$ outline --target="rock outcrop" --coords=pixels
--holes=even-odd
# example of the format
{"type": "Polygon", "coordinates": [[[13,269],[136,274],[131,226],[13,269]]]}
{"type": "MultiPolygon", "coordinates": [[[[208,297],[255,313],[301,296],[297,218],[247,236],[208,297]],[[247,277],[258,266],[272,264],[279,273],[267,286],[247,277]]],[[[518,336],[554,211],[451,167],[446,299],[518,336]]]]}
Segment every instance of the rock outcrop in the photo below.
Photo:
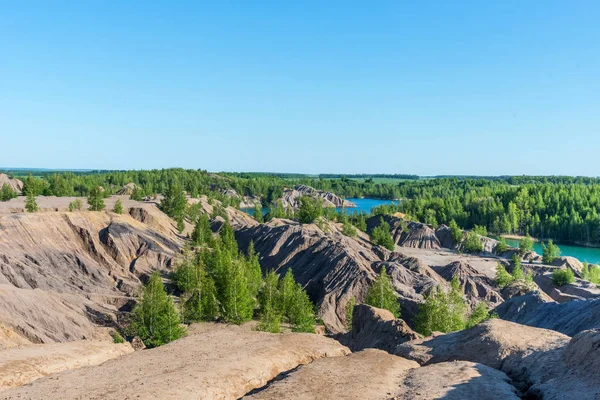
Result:
{"type": "MultiPolygon", "coordinates": [[[[254,227],[258,225],[257,221],[249,215],[233,207],[229,206],[223,209],[224,210],[232,227],[237,230],[247,228],[254,227]]],[[[208,198],[204,195],[199,198],[188,198],[188,204],[199,204],[202,209],[202,212],[210,216],[213,214],[214,207],[222,204],[217,200],[213,200],[209,202],[208,198]]]]}
{"type": "Polygon", "coordinates": [[[435,231],[427,225],[419,222],[407,221],[398,217],[387,215],[378,215],[372,217],[367,220],[367,232],[371,233],[374,228],[380,225],[382,219],[390,225],[390,230],[395,243],[403,247],[430,249],[436,250],[442,247],[440,242],[436,235],[435,231]]]}
{"type": "Polygon", "coordinates": [[[137,186],[133,183],[127,183],[119,189],[116,193],[117,195],[121,195],[130,196],[132,195],[136,187],[137,186]]]}
{"type": "Polygon", "coordinates": [[[467,300],[472,307],[478,302],[482,300],[487,302],[492,307],[504,302],[502,296],[495,288],[493,280],[485,275],[481,274],[465,261],[462,260],[453,262],[444,267],[436,268],[436,272],[445,279],[450,282],[455,276],[460,283],[467,300]]]}
{"type": "Polygon", "coordinates": [[[512,379],[512,383],[528,398],[561,399],[567,398],[588,399],[597,399],[600,395],[600,379],[596,371],[600,363],[600,335],[598,330],[585,331],[572,338],[554,331],[530,327],[496,319],[492,319],[467,330],[417,340],[399,345],[394,352],[403,357],[414,360],[423,365],[436,365],[453,360],[462,360],[476,362],[503,371],[512,379]]]}
{"type": "Polygon", "coordinates": [[[513,298],[506,301],[494,310],[500,318],[521,324],[541,328],[550,329],[571,336],[575,335],[581,331],[600,328],[600,299],[596,299],[580,301],[578,300],[560,304],[554,301],[548,300],[547,296],[537,292],[533,292],[522,296],[513,298]]]}
{"type": "Polygon", "coordinates": [[[341,338],[341,342],[348,346],[353,351],[358,351],[369,348],[374,348],[383,350],[387,352],[392,352],[397,345],[421,337],[418,333],[414,332],[402,319],[396,319],[392,313],[387,310],[377,308],[362,304],[354,306],[352,321],[352,327],[351,331],[341,338]]]}
{"type": "Polygon", "coordinates": [[[93,337],[97,325],[114,325],[120,309],[129,309],[141,280],[155,269],[169,269],[172,259],[183,245],[183,239],[177,233],[173,222],[153,205],[140,205],[129,210],[130,214],[119,215],[108,212],[55,212],[0,215],[0,323],[7,329],[31,343],[60,342],[93,337]]]}
{"type": "Polygon", "coordinates": [[[291,370],[301,365],[323,357],[345,356],[350,351],[332,339],[312,334],[274,334],[252,331],[248,328],[221,324],[201,324],[191,327],[189,336],[157,348],[134,352],[96,366],[63,372],[39,379],[26,386],[1,392],[0,398],[45,399],[49,398],[72,399],[92,398],[223,399],[239,398],[253,389],[261,387],[280,373],[291,370]]]}
{"type": "Polygon", "coordinates": [[[0,188],[2,188],[5,184],[9,186],[16,192],[20,195],[23,189],[23,183],[20,179],[12,178],[5,174],[1,173],[0,174],[0,188]]]}
{"type": "Polygon", "coordinates": [[[305,185],[297,185],[290,189],[285,189],[280,200],[283,207],[286,208],[292,208],[294,209],[299,207],[299,197],[306,196],[322,199],[324,207],[341,207],[352,208],[357,206],[355,204],[336,195],[330,192],[321,191],[305,185]]]}

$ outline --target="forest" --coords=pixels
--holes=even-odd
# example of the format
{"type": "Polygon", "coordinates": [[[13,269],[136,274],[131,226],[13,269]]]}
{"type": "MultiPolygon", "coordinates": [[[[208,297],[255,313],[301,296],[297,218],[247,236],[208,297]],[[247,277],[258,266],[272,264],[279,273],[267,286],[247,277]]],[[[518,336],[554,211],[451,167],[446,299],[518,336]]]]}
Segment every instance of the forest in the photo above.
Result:
{"type": "MultiPolygon", "coordinates": [[[[213,173],[203,170],[175,169],[127,171],[45,172],[20,177],[24,182],[24,193],[49,196],[89,196],[95,187],[103,187],[105,196],[114,194],[125,184],[133,182],[138,188],[134,194],[135,198],[167,193],[169,188],[180,187],[193,197],[205,195],[236,205],[236,199],[228,199],[221,193],[226,189],[233,189],[240,195],[261,198],[263,206],[269,206],[282,195],[284,189],[303,184],[348,198],[363,197],[385,199],[402,199],[399,203],[381,206],[374,210],[374,214],[404,213],[413,219],[436,226],[454,221],[460,228],[471,229],[477,226],[485,227],[491,234],[507,234],[528,235],[541,239],[553,239],[560,242],[600,246],[600,179],[588,177],[542,176],[508,176],[485,178],[456,177],[419,179],[409,175],[360,175],[365,180],[351,179],[359,174],[336,178],[332,175],[311,176],[299,174],[241,173],[213,173]],[[404,177],[399,182],[377,182],[372,178],[385,176],[404,177]]],[[[1,196],[3,201],[13,197],[8,191],[1,196]]]]}

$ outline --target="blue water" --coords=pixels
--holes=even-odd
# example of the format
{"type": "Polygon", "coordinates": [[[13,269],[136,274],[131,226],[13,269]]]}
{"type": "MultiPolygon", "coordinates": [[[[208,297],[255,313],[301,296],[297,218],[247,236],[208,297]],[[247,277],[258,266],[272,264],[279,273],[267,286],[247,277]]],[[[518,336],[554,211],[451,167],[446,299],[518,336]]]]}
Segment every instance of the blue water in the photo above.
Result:
{"type": "MultiPolygon", "coordinates": [[[[355,212],[362,212],[369,213],[372,208],[379,206],[383,204],[390,204],[398,201],[391,200],[387,200],[368,198],[347,198],[347,200],[355,204],[358,207],[349,208],[345,208],[345,213],[351,214],[355,212]]],[[[253,208],[241,208],[241,211],[251,215],[253,214],[253,208]]],[[[266,214],[268,212],[268,208],[263,208],[263,214],[266,214]]],[[[337,208],[338,212],[342,210],[342,208],[337,208]]]]}
{"type": "MultiPolygon", "coordinates": [[[[594,248],[577,246],[561,244],[558,245],[561,251],[561,256],[569,256],[574,257],[583,262],[586,261],[589,263],[600,264],[600,248],[594,248]]],[[[540,255],[544,252],[540,243],[536,242],[534,245],[534,251],[540,255]]],[[[507,244],[514,247],[519,247],[519,241],[514,239],[506,239],[507,244]]]]}

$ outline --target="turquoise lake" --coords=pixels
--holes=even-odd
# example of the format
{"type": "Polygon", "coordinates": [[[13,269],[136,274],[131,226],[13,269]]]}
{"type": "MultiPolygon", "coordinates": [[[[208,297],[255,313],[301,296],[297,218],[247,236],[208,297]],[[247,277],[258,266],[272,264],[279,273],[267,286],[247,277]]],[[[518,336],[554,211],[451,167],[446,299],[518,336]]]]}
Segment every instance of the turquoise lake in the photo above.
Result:
{"type": "MultiPolygon", "coordinates": [[[[600,248],[594,248],[577,246],[561,244],[558,245],[561,251],[561,256],[570,256],[576,258],[582,262],[586,261],[589,263],[600,264],[600,248]]],[[[534,245],[534,251],[541,255],[543,252],[542,248],[541,243],[536,242],[534,245]]],[[[506,239],[507,244],[511,246],[518,247],[519,245],[519,241],[514,239],[506,239]]]]}
{"type": "MultiPolygon", "coordinates": [[[[390,204],[398,201],[391,200],[387,200],[368,198],[347,198],[346,200],[350,201],[358,207],[350,208],[346,208],[345,211],[350,214],[357,212],[362,212],[369,213],[372,208],[385,204],[390,204]]],[[[242,208],[241,211],[245,212],[250,215],[254,212],[252,208],[242,208]]],[[[268,208],[263,208],[263,212],[265,215],[268,211],[268,208]]],[[[339,207],[338,210],[342,210],[339,207]]]]}

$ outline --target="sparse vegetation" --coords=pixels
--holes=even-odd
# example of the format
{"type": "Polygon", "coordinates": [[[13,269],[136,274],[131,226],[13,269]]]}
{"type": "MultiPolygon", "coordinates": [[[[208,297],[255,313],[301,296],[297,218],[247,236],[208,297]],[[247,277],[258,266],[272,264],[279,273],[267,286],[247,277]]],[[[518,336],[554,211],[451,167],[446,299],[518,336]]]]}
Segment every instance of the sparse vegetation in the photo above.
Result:
{"type": "Polygon", "coordinates": [[[12,199],[18,197],[18,195],[16,191],[14,191],[12,187],[8,184],[4,184],[0,190],[0,201],[7,201],[12,199]]]}
{"type": "Polygon", "coordinates": [[[375,307],[385,309],[391,312],[396,318],[400,318],[400,305],[397,298],[396,292],[393,287],[385,267],[382,267],[381,271],[373,284],[369,290],[364,303],[375,307]]]}
{"type": "Polygon", "coordinates": [[[349,331],[353,330],[352,329],[353,313],[356,302],[354,297],[351,297],[347,302],[345,306],[345,317],[346,329],[349,331]]]}
{"type": "Polygon", "coordinates": [[[89,211],[101,211],[105,208],[104,199],[104,195],[101,188],[99,186],[95,186],[90,192],[88,199],[89,211]]]}
{"type": "Polygon", "coordinates": [[[83,207],[83,204],[81,200],[79,199],[75,199],[69,203],[69,211],[72,212],[77,211],[81,211],[83,207]]]}
{"type": "Polygon", "coordinates": [[[357,229],[350,223],[347,221],[343,223],[342,228],[342,233],[347,236],[352,237],[356,237],[358,233],[357,234],[357,229]]]}
{"type": "Polygon", "coordinates": [[[123,214],[123,205],[120,199],[117,199],[115,203],[113,211],[117,214],[123,214]]]}
{"type": "Polygon", "coordinates": [[[567,284],[573,283],[575,280],[574,272],[569,268],[564,269],[559,269],[555,270],[552,274],[552,280],[555,286],[560,287],[567,284]]]}
{"type": "Polygon", "coordinates": [[[126,342],[119,332],[115,331],[111,331],[110,334],[113,339],[113,343],[116,344],[121,344],[126,342]]]}

